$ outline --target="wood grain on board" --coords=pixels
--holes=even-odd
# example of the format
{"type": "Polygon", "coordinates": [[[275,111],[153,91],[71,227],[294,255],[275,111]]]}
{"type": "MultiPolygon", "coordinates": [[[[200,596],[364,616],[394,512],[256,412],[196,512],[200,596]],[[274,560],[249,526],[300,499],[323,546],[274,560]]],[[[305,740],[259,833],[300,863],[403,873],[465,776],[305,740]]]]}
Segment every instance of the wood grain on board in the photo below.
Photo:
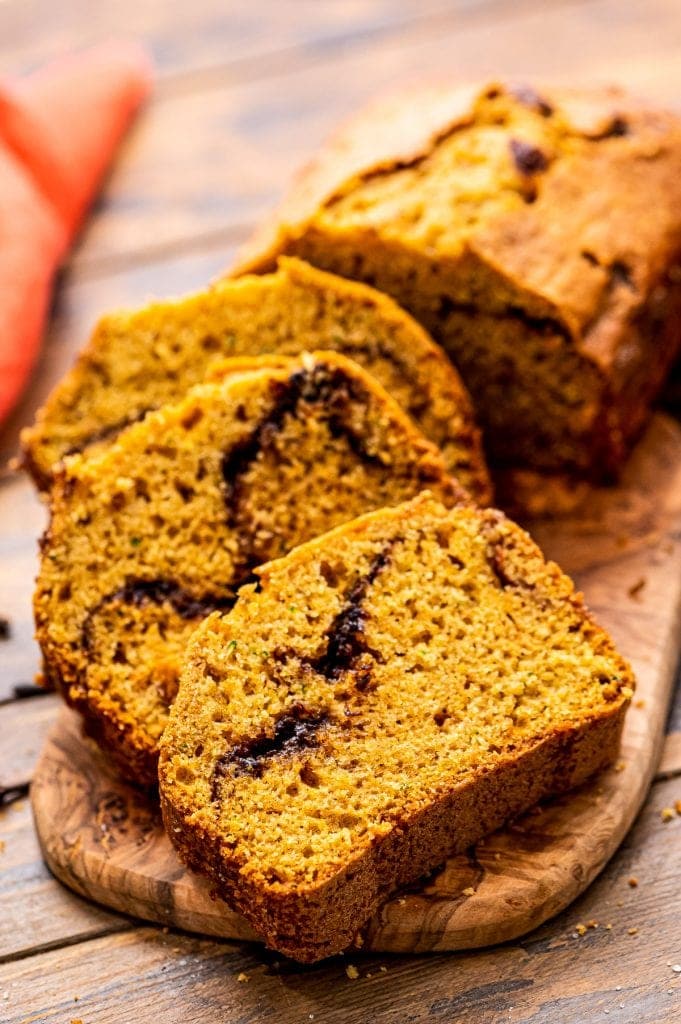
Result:
{"type": "MultiPolygon", "coordinates": [[[[626,834],[645,797],[659,759],[676,667],[681,609],[681,429],[672,419],[656,417],[633,455],[620,487],[595,491],[581,512],[567,520],[541,524],[536,532],[544,550],[574,575],[592,608],[634,666],[638,690],[627,717],[619,763],[580,790],[536,809],[460,856],[451,859],[425,882],[388,901],[361,932],[361,948],[397,952],[417,952],[474,948],[519,937],[553,916],[580,894],[602,868],[626,834]]],[[[36,770],[31,793],[36,825],[47,863],[55,875],[80,894],[127,913],[201,933],[242,940],[256,937],[240,916],[211,896],[211,885],[183,868],[164,834],[155,802],[118,780],[102,754],[82,738],[78,717],[65,709],[50,735],[36,770]]]]}

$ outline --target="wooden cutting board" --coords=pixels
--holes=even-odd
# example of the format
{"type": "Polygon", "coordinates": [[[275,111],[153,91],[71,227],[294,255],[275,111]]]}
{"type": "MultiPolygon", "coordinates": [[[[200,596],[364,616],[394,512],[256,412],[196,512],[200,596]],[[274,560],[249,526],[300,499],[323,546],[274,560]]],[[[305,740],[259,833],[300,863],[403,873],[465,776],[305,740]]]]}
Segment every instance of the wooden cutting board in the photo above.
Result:
{"type": "MultiPolygon", "coordinates": [[[[389,900],[362,931],[357,943],[370,950],[415,952],[472,948],[515,938],[557,913],[583,891],[615,851],[641,806],[658,761],[677,660],[681,619],[681,430],[673,421],[658,415],[635,452],[620,488],[596,491],[579,513],[566,520],[533,524],[530,528],[543,549],[576,578],[594,612],[634,665],[638,689],[627,717],[620,763],[578,791],[532,811],[462,855],[453,858],[423,882],[389,900]]],[[[134,916],[210,935],[239,939],[256,938],[243,918],[211,895],[211,884],[184,869],[163,832],[157,804],[116,778],[105,756],[81,736],[78,718],[65,708],[47,740],[30,792],[43,855],[54,874],[77,893],[134,916]]]]}

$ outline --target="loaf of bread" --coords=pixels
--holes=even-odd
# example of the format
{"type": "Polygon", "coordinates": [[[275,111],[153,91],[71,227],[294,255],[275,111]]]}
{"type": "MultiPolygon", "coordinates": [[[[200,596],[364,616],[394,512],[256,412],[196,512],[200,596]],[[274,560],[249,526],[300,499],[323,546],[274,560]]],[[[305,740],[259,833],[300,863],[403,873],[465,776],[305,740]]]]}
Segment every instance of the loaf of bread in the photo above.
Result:
{"type": "Polygon", "coordinates": [[[343,949],[391,890],[415,880],[541,798],[579,784],[614,758],[633,685],[632,673],[555,563],[546,563],[528,535],[497,511],[459,507],[448,510],[427,494],[399,506],[370,513],[313,540],[257,571],[258,584],[244,587],[231,613],[210,615],[193,636],[186,652],[177,699],[161,743],[160,791],[167,832],[187,864],[215,880],[218,894],[240,910],[269,946],[301,961],[313,961],[343,949]]]}
{"type": "Polygon", "coordinates": [[[264,226],[233,273],[268,270],[281,253],[298,254],[318,266],[372,284],[393,296],[427,328],[452,357],[474,399],[490,459],[500,474],[502,500],[531,508],[574,492],[574,481],[613,479],[641,428],[681,341],[681,120],[612,89],[584,91],[549,90],[494,84],[479,91],[429,88],[376,105],[342,132],[303,174],[273,224],[264,226]]]}
{"type": "Polygon", "coordinates": [[[296,260],[282,260],[278,270],[269,275],[220,284],[196,295],[178,301],[158,302],[138,311],[104,316],[72,371],[59,384],[22,438],[26,464],[41,488],[49,486],[53,465],[69,454],[109,443],[123,427],[142,418],[149,410],[181,398],[187,388],[202,381],[216,358],[276,353],[295,355],[314,349],[336,350],[350,357],[370,372],[417,422],[424,434],[440,447],[449,468],[481,505],[491,500],[490,483],[468,395],[450,361],[420,326],[389,298],[368,287],[324,273],[296,260]]]}
{"type": "Polygon", "coordinates": [[[237,591],[257,565],[364,511],[397,504],[429,487],[447,504],[465,500],[465,494],[448,473],[441,455],[383,389],[356,364],[334,352],[268,361],[264,358],[239,365],[240,373],[227,374],[222,382],[195,386],[180,403],[160,409],[120,434],[100,455],[71,457],[57,476],[50,494],[51,520],[42,545],[35,609],[37,635],[44,656],[46,676],[84,716],[89,732],[108,748],[127,777],[146,784],[155,784],[158,744],[177,686],[179,658],[190,633],[210,610],[232,606],[237,591]]]}

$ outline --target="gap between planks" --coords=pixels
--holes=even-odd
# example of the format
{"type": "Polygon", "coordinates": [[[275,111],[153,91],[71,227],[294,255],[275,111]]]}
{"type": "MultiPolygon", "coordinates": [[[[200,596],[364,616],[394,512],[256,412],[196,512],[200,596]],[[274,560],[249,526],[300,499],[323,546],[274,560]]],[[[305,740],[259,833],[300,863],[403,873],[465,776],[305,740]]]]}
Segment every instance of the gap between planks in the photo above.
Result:
{"type": "MultiPolygon", "coordinates": [[[[302,71],[364,46],[399,41],[402,35],[408,34],[410,43],[418,44],[431,37],[442,34],[448,30],[507,20],[547,7],[546,0],[516,0],[510,9],[508,0],[479,0],[475,3],[451,4],[431,13],[387,24],[357,28],[326,37],[322,36],[307,45],[295,44],[289,47],[201,67],[189,68],[159,74],[157,96],[160,102],[177,96],[220,89],[302,71]]],[[[554,0],[550,5],[553,9],[589,6],[599,0],[554,0]]]]}

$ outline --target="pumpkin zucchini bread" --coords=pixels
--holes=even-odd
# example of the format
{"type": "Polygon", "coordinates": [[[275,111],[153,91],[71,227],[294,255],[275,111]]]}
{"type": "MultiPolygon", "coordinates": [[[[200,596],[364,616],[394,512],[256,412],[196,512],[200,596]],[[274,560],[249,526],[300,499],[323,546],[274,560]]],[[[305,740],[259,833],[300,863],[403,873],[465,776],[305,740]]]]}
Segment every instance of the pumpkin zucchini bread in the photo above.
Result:
{"type": "Polygon", "coordinates": [[[178,685],[179,657],[190,633],[209,611],[231,607],[239,587],[259,564],[284,553],[292,546],[368,510],[397,503],[432,487],[447,505],[467,497],[448,472],[441,455],[383,389],[357,365],[335,353],[317,353],[268,367],[263,356],[260,369],[226,376],[223,382],[195,386],[180,403],[160,409],[126,431],[102,454],[68,459],[50,492],[51,520],[43,540],[35,606],[37,636],[44,656],[46,676],[84,716],[90,733],[109,749],[128,778],[150,785],[156,782],[157,745],[178,685]]]}
{"type": "Polygon", "coordinates": [[[366,368],[416,421],[425,435],[441,448],[449,468],[482,505],[491,501],[490,483],[468,395],[450,361],[419,325],[389,298],[367,287],[322,272],[296,260],[282,260],[278,269],[270,275],[215,285],[204,292],[176,301],[157,302],[135,312],[107,315],[100,321],[91,340],[71,371],[52,393],[33,426],[23,433],[24,460],[39,486],[48,488],[53,468],[65,455],[109,443],[123,427],[142,418],[148,410],[179,399],[189,387],[202,381],[215,359],[273,353],[296,355],[316,348],[342,352],[366,368]]]}
{"type": "Polygon", "coordinates": [[[612,89],[573,91],[494,85],[477,91],[431,87],[373,107],[343,132],[301,176],[275,221],[260,232],[233,273],[269,269],[281,253],[296,254],[323,268],[369,283],[392,295],[432,333],[452,358],[474,400],[490,462],[504,480],[527,487],[528,498],[539,480],[600,480],[614,477],[638,434],[681,342],[681,120],[612,89]]]}
{"type": "Polygon", "coordinates": [[[427,494],[395,508],[380,510],[343,525],[257,570],[258,584],[244,587],[231,613],[210,615],[194,634],[186,651],[178,695],[161,743],[160,793],[167,832],[188,864],[216,881],[218,894],[240,910],[268,945],[301,961],[313,961],[345,948],[382,900],[400,885],[411,883],[539,799],[579,784],[614,758],[633,685],[632,673],[555,563],[546,563],[528,535],[497,511],[460,507],[448,510],[427,494]]]}

